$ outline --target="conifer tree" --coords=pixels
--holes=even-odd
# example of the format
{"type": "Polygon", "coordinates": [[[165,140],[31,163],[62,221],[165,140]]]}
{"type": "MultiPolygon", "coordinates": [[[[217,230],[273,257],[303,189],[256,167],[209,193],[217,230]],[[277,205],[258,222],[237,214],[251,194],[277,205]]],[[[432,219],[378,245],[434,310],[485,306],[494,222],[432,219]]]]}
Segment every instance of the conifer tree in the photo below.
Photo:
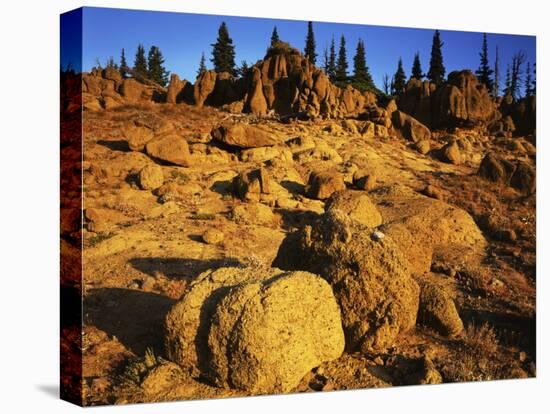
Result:
{"type": "Polygon", "coordinates": [[[414,56],[414,58],[411,73],[411,77],[420,80],[424,77],[424,75],[422,71],[420,58],[419,53],[420,52],[416,52],[414,56]]]}
{"type": "Polygon", "coordinates": [[[199,67],[197,71],[197,77],[201,75],[203,73],[207,71],[204,52],[202,52],[201,58],[200,60],[199,67]]]}
{"type": "Polygon", "coordinates": [[[500,66],[499,59],[499,51],[498,46],[496,46],[495,55],[494,73],[493,92],[493,96],[498,98],[499,94],[500,90],[499,91],[500,85],[499,86],[500,81],[500,71],[499,64],[500,66]]]}
{"type": "Polygon", "coordinates": [[[511,71],[510,78],[510,94],[515,98],[519,97],[520,88],[522,71],[522,67],[525,60],[525,56],[523,52],[519,51],[513,56],[512,61],[511,71]]]}
{"type": "Polygon", "coordinates": [[[228,72],[234,75],[235,73],[235,51],[232,38],[230,38],[226,23],[222,22],[219,28],[216,43],[211,45],[213,48],[211,60],[214,66],[215,72],[228,72]]]}
{"type": "Polygon", "coordinates": [[[493,70],[490,68],[488,56],[487,36],[485,32],[483,35],[482,49],[480,53],[480,63],[479,67],[475,72],[478,79],[481,83],[485,85],[488,91],[491,91],[493,88],[493,80],[491,76],[493,74],[493,70]]]}
{"type": "Polygon", "coordinates": [[[153,45],[150,49],[148,55],[148,63],[147,78],[163,87],[168,83],[169,72],[165,69],[164,64],[164,59],[160,50],[158,47],[153,45]]]}
{"type": "Polygon", "coordinates": [[[363,40],[359,39],[356,50],[356,53],[354,57],[354,63],[353,86],[362,91],[367,90],[375,91],[376,89],[373,80],[366,62],[366,58],[365,47],[363,40]]]}
{"type": "Polygon", "coordinates": [[[271,37],[271,46],[275,45],[273,44],[280,41],[276,26],[274,26],[273,31],[271,37]]]}
{"type": "Polygon", "coordinates": [[[406,75],[404,71],[403,66],[402,60],[403,59],[399,58],[397,70],[393,78],[393,91],[392,91],[394,95],[399,95],[403,93],[405,87],[406,79],[406,75]]]}
{"type": "Polygon", "coordinates": [[[507,67],[505,80],[505,84],[504,95],[508,95],[511,94],[511,79],[510,64],[508,64],[507,67]]]}
{"type": "Polygon", "coordinates": [[[391,90],[391,83],[389,77],[390,76],[386,73],[383,77],[383,87],[385,95],[389,95],[391,90]]]}
{"type": "Polygon", "coordinates": [[[306,42],[304,52],[305,57],[308,58],[308,59],[311,64],[315,64],[317,55],[315,51],[316,47],[313,30],[312,22],[310,20],[308,23],[308,30],[306,38],[306,42]]]}
{"type": "Polygon", "coordinates": [[[128,67],[127,62],[125,56],[125,52],[124,48],[122,48],[121,53],[119,70],[122,77],[122,78],[126,78],[126,77],[128,73],[128,67]]]}
{"type": "Polygon", "coordinates": [[[335,75],[334,77],[336,82],[343,83],[347,83],[348,79],[348,72],[347,74],[348,67],[347,56],[346,52],[345,39],[344,35],[341,36],[339,51],[338,54],[338,58],[335,69],[335,75]]]}
{"type": "Polygon", "coordinates": [[[429,80],[439,85],[444,81],[445,73],[445,68],[443,64],[443,60],[442,49],[443,43],[440,37],[440,32],[436,30],[433,37],[430,62],[430,67],[427,76],[429,80]]]}
{"type": "Polygon", "coordinates": [[[328,76],[331,81],[334,81],[336,76],[336,59],[335,44],[334,37],[332,37],[329,55],[327,73],[328,76]]]}
{"type": "Polygon", "coordinates": [[[329,56],[327,47],[324,48],[323,57],[323,71],[326,73],[324,74],[328,74],[329,62],[329,56]]]}
{"type": "Polygon", "coordinates": [[[244,59],[241,63],[240,67],[237,70],[237,76],[241,77],[245,77],[248,73],[250,69],[250,68],[248,64],[244,59]]]}
{"type": "Polygon", "coordinates": [[[145,55],[145,50],[142,44],[139,44],[136,53],[134,63],[134,67],[133,69],[136,74],[145,78],[147,75],[148,70],[147,69],[147,63],[145,55]]]}
{"type": "Polygon", "coordinates": [[[118,66],[115,62],[113,57],[111,56],[106,62],[105,68],[106,66],[106,68],[118,70],[118,66]]]}

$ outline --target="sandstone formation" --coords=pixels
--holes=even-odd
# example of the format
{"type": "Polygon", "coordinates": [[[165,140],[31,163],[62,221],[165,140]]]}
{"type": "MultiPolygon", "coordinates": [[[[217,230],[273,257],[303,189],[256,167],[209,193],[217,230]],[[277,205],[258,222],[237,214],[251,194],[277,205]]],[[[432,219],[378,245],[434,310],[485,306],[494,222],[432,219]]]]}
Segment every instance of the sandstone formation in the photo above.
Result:
{"type": "Polygon", "coordinates": [[[155,139],[147,143],[145,147],[146,153],[151,157],[158,160],[172,164],[187,167],[191,165],[191,158],[187,142],[181,137],[175,134],[168,134],[155,139]]]}
{"type": "Polygon", "coordinates": [[[444,336],[455,337],[463,331],[463,324],[452,299],[444,289],[431,283],[423,283],[421,287],[418,321],[431,327],[444,336]]]}
{"type": "Polygon", "coordinates": [[[188,293],[172,309],[166,318],[166,347],[169,358],[184,367],[207,377],[219,386],[235,388],[257,393],[287,392],[294,388],[306,373],[323,362],[339,358],[344,348],[344,337],[341,324],[340,312],[329,284],[319,277],[308,272],[285,272],[272,268],[260,269],[222,268],[205,272],[194,281],[188,293]]]}

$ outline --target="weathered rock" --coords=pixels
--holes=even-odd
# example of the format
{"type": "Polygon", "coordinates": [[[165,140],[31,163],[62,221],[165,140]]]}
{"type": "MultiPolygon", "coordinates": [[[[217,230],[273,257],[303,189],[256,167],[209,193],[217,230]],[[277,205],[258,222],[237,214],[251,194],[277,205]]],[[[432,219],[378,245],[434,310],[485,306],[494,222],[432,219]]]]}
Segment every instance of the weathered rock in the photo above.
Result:
{"type": "Polygon", "coordinates": [[[139,183],[140,187],[144,190],[154,190],[160,187],[164,184],[164,177],[163,172],[161,167],[155,164],[148,164],[141,170],[138,175],[139,183]]]}
{"type": "Polygon", "coordinates": [[[256,67],[252,67],[252,85],[249,92],[247,101],[245,105],[245,110],[252,113],[256,115],[264,115],[267,113],[268,107],[263,91],[261,76],[261,71],[256,67]]]}
{"type": "Polygon", "coordinates": [[[133,122],[124,126],[122,132],[127,141],[129,148],[134,151],[142,151],[147,143],[152,140],[154,136],[154,132],[149,128],[141,126],[136,126],[133,122]]]}
{"type": "Polygon", "coordinates": [[[224,239],[224,233],[221,231],[216,229],[210,228],[212,229],[207,229],[202,235],[202,239],[205,243],[210,244],[216,244],[221,243],[224,239]]]}
{"type": "Polygon", "coordinates": [[[285,272],[272,268],[222,268],[203,273],[193,282],[189,291],[172,309],[166,317],[166,350],[170,359],[221,386],[236,388],[255,393],[291,391],[306,373],[323,362],[338,358],[343,351],[344,342],[339,309],[329,285],[318,276],[304,272],[285,272]]]}
{"type": "Polygon", "coordinates": [[[271,134],[262,128],[252,125],[241,123],[225,123],[213,129],[211,133],[213,139],[223,144],[240,148],[254,148],[268,146],[272,146],[278,143],[278,140],[271,134]]]}
{"type": "Polygon", "coordinates": [[[404,137],[414,142],[425,140],[429,140],[431,137],[431,131],[423,124],[411,116],[403,112],[399,111],[394,111],[392,115],[392,119],[394,127],[399,130],[404,137]]]}
{"type": "Polygon", "coordinates": [[[269,226],[274,224],[275,216],[270,207],[267,206],[258,202],[251,202],[247,203],[234,206],[231,213],[234,221],[240,224],[257,225],[264,225],[269,226]]]}
{"type": "Polygon", "coordinates": [[[342,318],[348,351],[382,349],[392,345],[399,333],[409,330],[415,325],[418,308],[419,288],[411,276],[407,261],[391,238],[386,237],[375,240],[371,237],[372,229],[351,219],[341,212],[335,210],[324,214],[315,223],[287,236],[280,247],[273,265],[285,269],[295,269],[306,270],[320,275],[331,284],[342,311],[342,318]]]}
{"type": "Polygon", "coordinates": [[[536,188],[536,172],[534,168],[528,163],[524,161],[518,161],[516,168],[510,180],[510,185],[518,190],[523,193],[527,194],[531,194],[535,192],[536,188]]]}
{"type": "Polygon", "coordinates": [[[461,153],[460,149],[456,141],[451,141],[441,148],[439,154],[442,161],[453,164],[458,165],[463,162],[463,157],[461,153]]]}
{"type": "Polygon", "coordinates": [[[420,301],[419,308],[419,314],[418,318],[419,322],[431,327],[436,330],[441,334],[445,336],[454,337],[461,333],[464,327],[461,319],[457,311],[454,303],[452,299],[446,291],[436,285],[426,282],[421,285],[420,301]]]}
{"type": "Polygon", "coordinates": [[[361,191],[349,190],[342,190],[334,192],[325,204],[325,210],[328,212],[335,210],[339,210],[351,218],[369,227],[378,227],[382,222],[382,217],[376,206],[372,202],[368,196],[368,195],[361,191]]]}
{"type": "Polygon", "coordinates": [[[359,170],[354,173],[353,178],[353,184],[359,189],[367,191],[371,191],[376,187],[377,179],[375,175],[371,173],[366,172],[362,170],[359,170]]]}
{"type": "Polygon", "coordinates": [[[426,140],[421,140],[415,143],[415,149],[420,153],[424,155],[425,155],[429,152],[431,148],[430,141],[426,140]]]}
{"type": "Polygon", "coordinates": [[[121,95],[125,98],[128,103],[136,103],[142,100],[145,89],[145,85],[142,84],[134,79],[130,78],[122,80],[121,91],[121,95]]]}
{"type": "Polygon", "coordinates": [[[515,165],[511,162],[490,152],[488,152],[481,162],[478,171],[478,175],[488,180],[498,183],[508,185],[515,170],[515,165]]]}
{"type": "Polygon", "coordinates": [[[195,106],[202,107],[209,96],[214,90],[216,83],[217,73],[213,70],[205,71],[198,76],[194,85],[194,96],[195,106]]]}
{"type": "Polygon", "coordinates": [[[181,80],[177,74],[173,73],[171,76],[167,91],[166,100],[167,103],[171,103],[173,104],[181,102],[185,100],[190,100],[190,83],[186,80],[181,80]]]}
{"type": "Polygon", "coordinates": [[[337,171],[333,170],[327,170],[329,171],[312,172],[310,176],[305,190],[308,197],[321,200],[329,198],[335,191],[344,190],[346,189],[344,181],[343,175],[337,171]]]}
{"type": "Polygon", "coordinates": [[[150,156],[156,159],[173,164],[188,167],[191,165],[191,156],[189,152],[189,148],[187,142],[181,137],[175,134],[167,134],[147,143],[146,148],[146,153],[150,156]]]}
{"type": "Polygon", "coordinates": [[[262,166],[261,168],[243,172],[233,179],[233,187],[236,195],[243,200],[252,200],[259,201],[261,194],[270,194],[270,180],[265,169],[262,166]]]}

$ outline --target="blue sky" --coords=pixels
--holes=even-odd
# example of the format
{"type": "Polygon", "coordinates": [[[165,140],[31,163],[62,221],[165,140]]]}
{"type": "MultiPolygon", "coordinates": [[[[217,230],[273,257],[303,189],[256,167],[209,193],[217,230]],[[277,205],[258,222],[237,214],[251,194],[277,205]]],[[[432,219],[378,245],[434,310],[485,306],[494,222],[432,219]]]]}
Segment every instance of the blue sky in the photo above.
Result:
{"type": "MultiPolygon", "coordinates": [[[[98,8],[84,8],[83,49],[83,70],[88,71],[94,66],[97,58],[103,63],[111,56],[118,62],[121,49],[125,48],[127,61],[131,66],[138,43],[143,43],[147,51],[151,45],[159,46],[165,58],[167,69],[187,79],[194,81],[202,52],[204,52],[210,69],[211,44],[215,42],[219,25],[223,20],[227,23],[230,35],[236,47],[236,61],[238,65],[243,60],[252,63],[263,58],[274,26],[276,25],[280,38],[300,50],[304,48],[307,25],[306,21],[223,16],[98,8]]],[[[409,77],[414,54],[419,51],[424,72],[428,70],[432,38],[435,27],[428,29],[420,29],[320,22],[313,23],[318,55],[317,66],[321,65],[324,46],[328,47],[333,35],[338,45],[341,34],[345,35],[350,72],[358,39],[362,38],[365,42],[367,62],[377,86],[381,88],[383,75],[395,73],[398,59],[402,56],[405,70],[409,77]]],[[[478,67],[482,38],[482,33],[442,30],[444,64],[448,72],[466,68],[474,70],[478,67]]],[[[517,50],[523,50],[527,61],[533,64],[536,56],[535,37],[531,36],[488,33],[489,57],[492,65],[495,54],[495,45],[499,47],[502,85],[507,64],[517,50]]]]}

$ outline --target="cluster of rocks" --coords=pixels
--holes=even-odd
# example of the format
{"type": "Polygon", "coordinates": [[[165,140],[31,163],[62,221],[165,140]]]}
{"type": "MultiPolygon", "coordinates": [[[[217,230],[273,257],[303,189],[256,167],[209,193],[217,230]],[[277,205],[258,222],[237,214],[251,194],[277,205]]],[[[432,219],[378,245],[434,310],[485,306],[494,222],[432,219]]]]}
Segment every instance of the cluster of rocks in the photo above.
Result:
{"type": "Polygon", "coordinates": [[[501,156],[489,152],[483,159],[478,170],[478,175],[490,181],[503,185],[510,186],[527,195],[534,193],[536,189],[536,170],[531,164],[523,160],[509,160],[501,156]]]}

